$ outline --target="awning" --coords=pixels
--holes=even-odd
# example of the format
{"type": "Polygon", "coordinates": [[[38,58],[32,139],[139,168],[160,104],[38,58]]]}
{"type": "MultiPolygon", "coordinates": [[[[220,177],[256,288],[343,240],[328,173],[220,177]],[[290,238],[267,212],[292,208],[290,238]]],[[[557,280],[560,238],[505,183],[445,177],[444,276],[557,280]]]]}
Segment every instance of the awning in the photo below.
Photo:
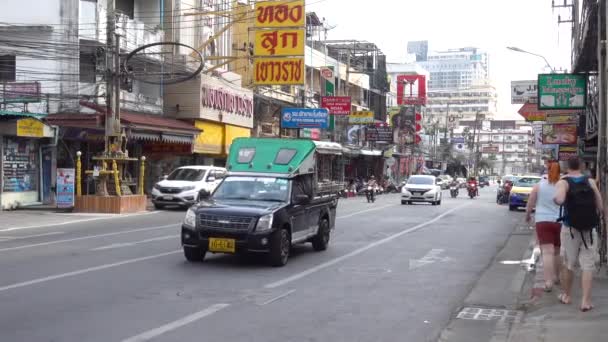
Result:
{"type": "Polygon", "coordinates": [[[159,133],[145,132],[132,131],[128,133],[129,140],[130,139],[145,141],[152,141],[156,142],[161,141],[161,136],[159,133]]]}
{"type": "Polygon", "coordinates": [[[314,141],[318,153],[325,154],[342,155],[343,151],[342,147],[339,143],[322,141],[314,141]]]}
{"type": "Polygon", "coordinates": [[[162,137],[162,141],[171,143],[182,144],[192,144],[193,140],[193,136],[191,135],[182,135],[166,133],[162,133],[161,135],[162,137]]]}
{"type": "Polygon", "coordinates": [[[378,150],[369,150],[361,149],[360,151],[361,155],[368,156],[382,156],[382,151],[378,150]]]}

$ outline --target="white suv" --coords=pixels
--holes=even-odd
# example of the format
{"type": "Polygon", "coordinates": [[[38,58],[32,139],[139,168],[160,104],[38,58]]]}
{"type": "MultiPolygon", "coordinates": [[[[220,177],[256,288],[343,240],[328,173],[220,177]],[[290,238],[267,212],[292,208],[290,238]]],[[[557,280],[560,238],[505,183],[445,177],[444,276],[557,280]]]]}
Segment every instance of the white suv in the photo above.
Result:
{"type": "Polygon", "coordinates": [[[175,170],[163,180],[154,185],[152,192],[152,201],[156,209],[161,209],[169,205],[176,205],[186,207],[196,203],[199,199],[199,194],[201,190],[212,193],[227,173],[225,168],[210,166],[184,166],[175,170]]]}

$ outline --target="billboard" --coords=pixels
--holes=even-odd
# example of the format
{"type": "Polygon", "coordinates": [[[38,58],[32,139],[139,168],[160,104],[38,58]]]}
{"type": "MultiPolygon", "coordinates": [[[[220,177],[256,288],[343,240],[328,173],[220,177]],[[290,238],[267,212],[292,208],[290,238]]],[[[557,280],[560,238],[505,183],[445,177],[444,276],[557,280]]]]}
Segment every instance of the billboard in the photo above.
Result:
{"type": "Polygon", "coordinates": [[[57,168],[56,189],[56,203],[58,208],[70,208],[74,206],[74,197],[75,175],[75,169],[71,168],[57,168]]]}
{"type": "Polygon", "coordinates": [[[351,96],[321,96],[321,103],[320,107],[328,109],[330,114],[335,115],[349,115],[351,108],[351,96]]]}
{"type": "Polygon", "coordinates": [[[514,104],[536,103],[538,94],[537,90],[538,88],[538,82],[535,80],[530,80],[526,81],[511,81],[511,103],[514,104]]]}
{"type": "Polygon", "coordinates": [[[538,109],[542,110],[563,109],[585,109],[587,97],[587,75],[583,74],[538,74],[538,109]]]}
{"type": "Polygon", "coordinates": [[[300,56],[304,55],[305,47],[305,29],[266,29],[255,31],[254,56],[300,56]]]}
{"type": "Polygon", "coordinates": [[[381,126],[379,127],[366,127],[366,141],[375,142],[379,141],[384,142],[393,142],[393,129],[390,127],[381,126]]]}
{"type": "Polygon", "coordinates": [[[254,84],[259,85],[304,85],[305,79],[305,74],[304,57],[290,58],[260,58],[254,60],[254,84]]]}
{"type": "Polygon", "coordinates": [[[548,145],[552,144],[565,145],[573,145],[577,144],[577,126],[570,124],[564,124],[552,125],[544,124],[542,131],[542,138],[543,144],[548,145]]]}
{"type": "Polygon", "coordinates": [[[373,124],[375,121],[374,116],[374,112],[370,111],[355,111],[350,114],[348,118],[348,123],[351,124],[373,124]]]}
{"type": "Polygon", "coordinates": [[[547,114],[545,122],[548,124],[578,124],[579,119],[578,114],[574,113],[570,113],[572,114],[547,114]]]}
{"type": "Polygon", "coordinates": [[[410,75],[397,75],[397,105],[426,105],[427,99],[426,75],[417,75],[414,74],[410,75]]]}
{"type": "Polygon", "coordinates": [[[578,155],[578,147],[575,145],[571,146],[565,145],[560,145],[558,149],[558,160],[561,161],[566,161],[578,155]]]}
{"type": "Polygon", "coordinates": [[[304,128],[313,128],[326,129],[328,126],[328,118],[329,114],[327,109],[321,108],[322,109],[310,108],[283,108],[281,118],[281,128],[289,128],[293,129],[304,128]]]}
{"type": "Polygon", "coordinates": [[[259,1],[255,2],[255,28],[271,27],[273,28],[284,27],[303,27],[305,24],[305,0],[280,0],[278,1],[259,1]]]}

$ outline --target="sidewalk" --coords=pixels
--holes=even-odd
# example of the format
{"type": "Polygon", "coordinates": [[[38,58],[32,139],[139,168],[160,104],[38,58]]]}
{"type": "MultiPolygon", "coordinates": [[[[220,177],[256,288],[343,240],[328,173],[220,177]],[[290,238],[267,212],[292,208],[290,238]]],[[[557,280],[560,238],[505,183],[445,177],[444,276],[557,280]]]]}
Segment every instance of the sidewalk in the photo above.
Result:
{"type": "Polygon", "coordinates": [[[593,292],[592,300],[595,308],[591,311],[584,313],[579,310],[580,304],[580,273],[575,277],[572,304],[568,305],[561,304],[557,298],[560,290],[557,286],[552,293],[544,293],[542,289],[543,284],[542,275],[542,265],[539,265],[538,270],[527,277],[521,296],[521,308],[526,310],[522,320],[513,326],[506,341],[511,342],[535,342],[539,341],[554,342],[569,342],[576,341],[593,342],[608,341],[608,326],[606,322],[608,315],[608,280],[607,271],[605,267],[594,275],[593,292]]]}

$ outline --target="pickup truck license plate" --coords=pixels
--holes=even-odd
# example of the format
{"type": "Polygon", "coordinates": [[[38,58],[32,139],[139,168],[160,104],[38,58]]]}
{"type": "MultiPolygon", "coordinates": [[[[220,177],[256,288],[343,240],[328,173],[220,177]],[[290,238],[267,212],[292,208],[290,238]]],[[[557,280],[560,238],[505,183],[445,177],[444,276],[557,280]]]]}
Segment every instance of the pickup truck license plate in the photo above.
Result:
{"type": "Polygon", "coordinates": [[[208,248],[210,252],[235,253],[236,243],[235,239],[214,238],[210,238],[209,240],[209,244],[208,248]]]}

